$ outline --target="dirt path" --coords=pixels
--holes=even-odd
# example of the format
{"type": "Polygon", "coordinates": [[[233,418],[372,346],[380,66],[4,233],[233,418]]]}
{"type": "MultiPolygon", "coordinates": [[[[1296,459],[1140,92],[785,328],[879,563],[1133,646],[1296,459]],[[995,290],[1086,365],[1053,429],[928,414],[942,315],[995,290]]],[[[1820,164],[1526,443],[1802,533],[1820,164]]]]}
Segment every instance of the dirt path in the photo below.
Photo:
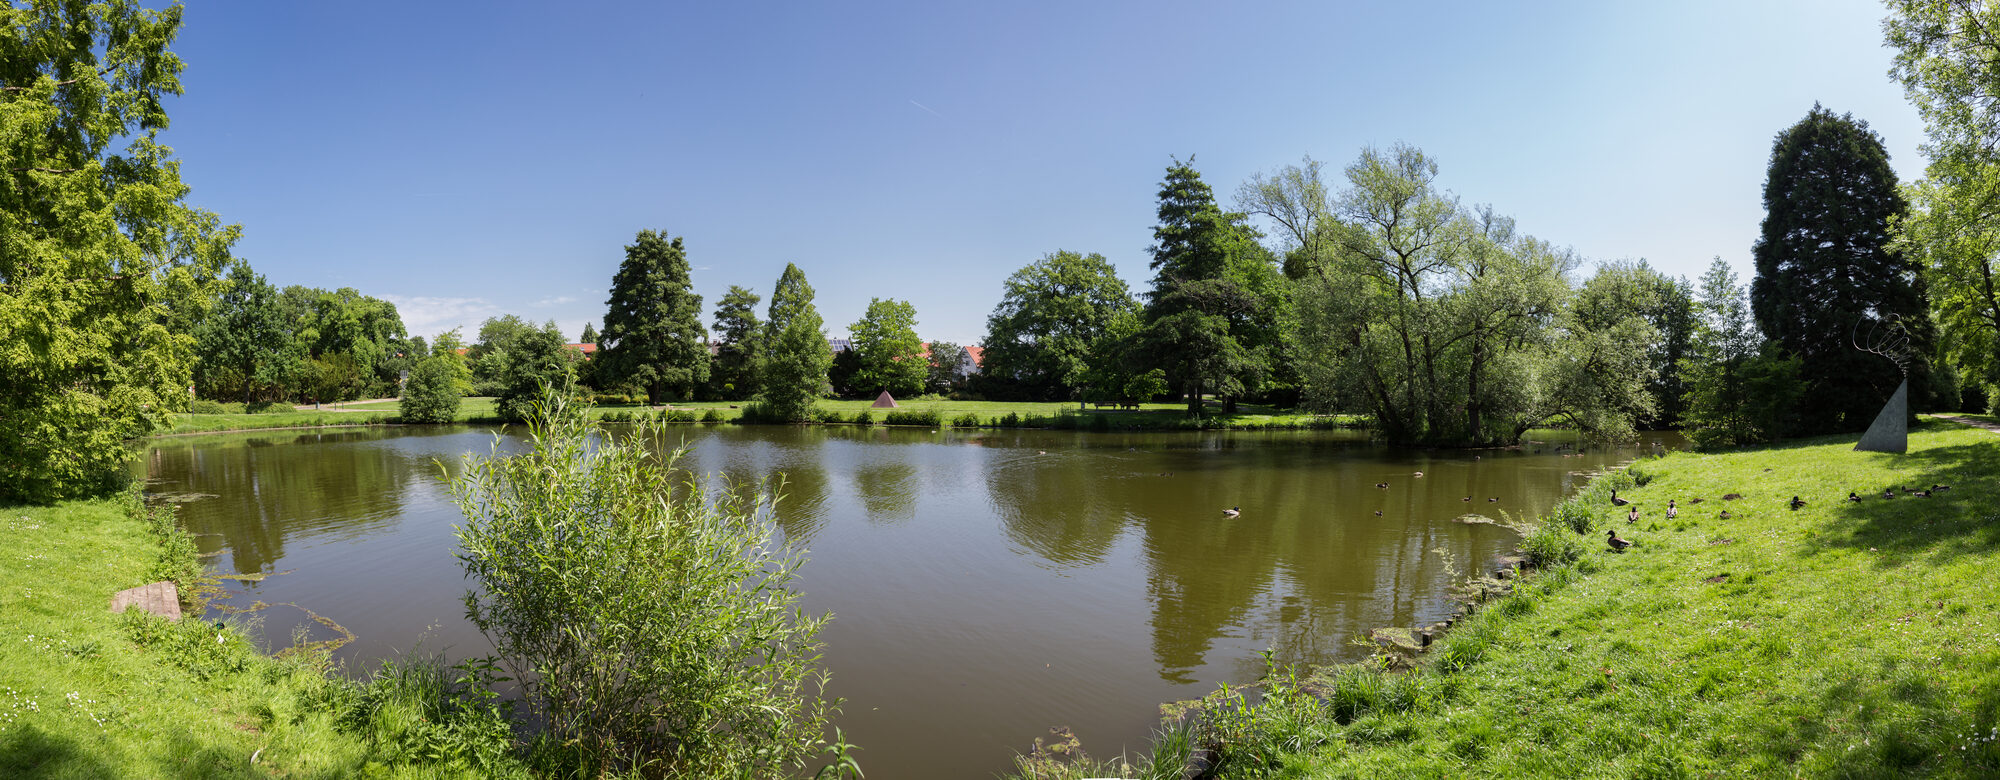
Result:
{"type": "Polygon", "coordinates": [[[1984,429],[1991,432],[2000,433],[2000,426],[1996,424],[1952,415],[1940,414],[1933,414],[1929,416],[1963,425],[1984,429]]]}

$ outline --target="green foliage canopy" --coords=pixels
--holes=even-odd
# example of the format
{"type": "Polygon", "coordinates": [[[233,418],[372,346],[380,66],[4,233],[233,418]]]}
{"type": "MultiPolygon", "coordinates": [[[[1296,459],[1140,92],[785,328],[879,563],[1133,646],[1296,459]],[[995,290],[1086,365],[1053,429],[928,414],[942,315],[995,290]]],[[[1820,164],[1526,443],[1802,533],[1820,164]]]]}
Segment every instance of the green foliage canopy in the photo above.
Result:
{"type": "Polygon", "coordinates": [[[860,361],[854,385],[870,394],[886,391],[896,396],[912,396],[922,391],[931,367],[923,356],[923,343],[917,334],[915,308],[908,301],[874,298],[861,318],[850,326],[852,347],[860,361]]]}
{"type": "Polygon", "coordinates": [[[1753,252],[1757,274],[1750,287],[1751,308],[1763,333],[1790,355],[1799,357],[1806,386],[1799,421],[1801,434],[1862,430],[1868,425],[1903,378],[1891,362],[1854,348],[1856,333],[1872,322],[1896,316],[1912,336],[1911,407],[1925,409],[1931,396],[1927,355],[1933,340],[1928,301],[1915,264],[1889,247],[1889,225],[1906,207],[1880,138],[1862,121],[1815,106],[1805,118],[1776,136],[1763,197],[1767,214],[1753,252]]]}
{"type": "Polygon", "coordinates": [[[457,391],[457,363],[452,359],[439,355],[429,357],[417,363],[405,383],[399,406],[400,414],[404,421],[415,423],[448,423],[455,420],[461,397],[457,391]]]}
{"type": "Polygon", "coordinates": [[[1925,180],[1907,189],[1912,207],[1907,219],[1894,226],[1895,247],[1922,267],[1938,318],[1942,354],[1989,389],[2000,382],[2000,278],[1996,278],[1996,257],[2000,257],[2000,118],[1992,102],[2000,86],[2000,6],[1957,0],[1891,0],[1884,28],[1888,45],[1898,53],[1890,74],[1899,80],[1926,123],[1928,140],[1921,148],[1930,161],[1925,180]]]}
{"type": "Polygon", "coordinates": [[[944,341],[930,342],[928,363],[927,390],[934,393],[947,393],[957,388],[968,372],[969,357],[960,345],[944,341]]]}
{"type": "Polygon", "coordinates": [[[1784,356],[1759,333],[1750,312],[1746,291],[1727,264],[1718,257],[1700,279],[1698,311],[1702,320],[1682,368],[1687,384],[1684,423],[1685,434],[1698,446],[1707,449],[1754,444],[1774,440],[1787,432],[1795,403],[1802,390],[1799,384],[1800,359],[1784,356]]]}
{"type": "Polygon", "coordinates": [[[1297,299],[1304,381],[1309,401],[1324,410],[1368,409],[1387,440],[1410,443],[1501,443],[1514,441],[1531,428],[1559,419],[1598,437],[1622,437],[1654,404],[1645,387],[1653,377],[1648,347],[1658,333],[1636,305],[1652,300],[1640,277],[1613,266],[1574,290],[1567,279],[1578,263],[1573,253],[1517,231],[1514,222],[1488,208],[1468,210],[1436,187],[1437,163],[1419,149],[1401,145],[1385,151],[1369,148],[1345,171],[1349,186],[1325,210],[1323,256],[1306,259],[1297,299]]]}
{"type": "Polygon", "coordinates": [[[480,359],[481,363],[492,367],[495,372],[490,379],[496,398],[496,412],[508,421],[524,421],[546,387],[564,387],[573,381],[581,356],[567,348],[562,334],[553,320],[540,327],[518,328],[519,320],[510,315],[489,320],[482,326],[482,337],[493,336],[495,341],[480,359]]]}
{"type": "Polygon", "coordinates": [[[1277,364],[1289,308],[1289,288],[1243,213],[1221,211],[1209,187],[1189,162],[1174,161],[1160,187],[1151,264],[1156,274],[1145,311],[1146,327],[1142,342],[1152,362],[1188,400],[1190,414],[1201,413],[1204,393],[1215,392],[1232,404],[1236,397],[1259,388],[1277,364]]]}
{"type": "Polygon", "coordinates": [[[166,413],[186,408],[192,373],[194,339],[190,325],[207,305],[205,286],[221,271],[239,229],[185,203],[188,188],[158,134],[169,126],[163,98],[181,93],[182,61],[167,48],[181,28],[181,6],[152,11],[127,0],[98,3],[46,2],[0,7],[0,501],[47,501],[101,490],[119,477],[126,439],[144,434],[165,421],[166,413]]]}
{"type": "Polygon", "coordinates": [[[646,229],[638,234],[613,280],[604,327],[593,368],[598,383],[608,387],[629,385],[644,388],[650,404],[658,404],[668,399],[685,400],[708,381],[710,363],[706,332],[700,323],[701,297],[693,292],[689,265],[681,238],[646,229]]]}
{"type": "Polygon", "coordinates": [[[988,319],[982,375],[1013,384],[1020,394],[1036,400],[1064,400],[1074,398],[1083,385],[1092,360],[1090,344],[1117,314],[1137,309],[1137,303],[1108,260],[1096,253],[1085,255],[1062,249],[1016,271],[1005,281],[1003,295],[988,319]]]}
{"type": "Polygon", "coordinates": [[[749,290],[733,284],[718,301],[714,314],[714,329],[719,342],[711,375],[718,396],[730,400],[740,400],[757,394],[756,364],[763,330],[755,309],[762,299],[749,290]]]}
{"type": "Polygon", "coordinates": [[[282,385],[283,355],[288,334],[278,303],[278,290],[240,258],[229,265],[227,275],[219,284],[214,305],[196,328],[196,385],[200,393],[210,398],[237,395],[245,402],[253,401],[260,389],[282,385]]]}
{"type": "Polygon", "coordinates": [[[760,397],[776,419],[804,422],[813,419],[816,400],[822,396],[834,357],[825,337],[822,318],[813,303],[814,292],[800,269],[789,263],[775,286],[767,316],[758,367],[760,397]]]}

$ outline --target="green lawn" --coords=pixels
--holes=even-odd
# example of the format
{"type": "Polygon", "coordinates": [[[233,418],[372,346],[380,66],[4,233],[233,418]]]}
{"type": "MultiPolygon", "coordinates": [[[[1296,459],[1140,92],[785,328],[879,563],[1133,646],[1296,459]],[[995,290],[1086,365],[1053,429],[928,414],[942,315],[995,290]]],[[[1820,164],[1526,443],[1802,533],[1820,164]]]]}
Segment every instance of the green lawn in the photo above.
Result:
{"type": "Polygon", "coordinates": [[[0,525],[8,541],[0,555],[0,778],[227,778],[392,776],[402,777],[478,776],[469,770],[448,771],[384,749],[387,740],[421,725],[420,706],[403,719],[379,710],[362,725],[341,722],[339,701],[355,712],[353,688],[330,680],[315,659],[277,660],[261,656],[237,630],[218,630],[195,615],[177,624],[139,614],[115,615],[107,610],[112,593],[162,576],[160,546],[125,500],[97,500],[42,507],[0,507],[0,525]]]}

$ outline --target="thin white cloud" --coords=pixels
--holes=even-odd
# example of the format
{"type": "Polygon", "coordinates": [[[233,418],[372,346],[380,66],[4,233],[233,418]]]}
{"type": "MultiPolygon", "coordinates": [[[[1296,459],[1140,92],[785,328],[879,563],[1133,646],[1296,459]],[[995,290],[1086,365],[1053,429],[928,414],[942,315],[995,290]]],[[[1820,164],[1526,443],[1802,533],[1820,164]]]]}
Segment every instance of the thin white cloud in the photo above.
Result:
{"type": "Polygon", "coordinates": [[[909,99],[910,103],[928,113],[941,119],[946,118],[942,114],[931,108],[913,99],[909,99]]]}
{"type": "Polygon", "coordinates": [[[556,296],[554,297],[544,298],[533,303],[532,306],[538,308],[545,308],[575,303],[580,299],[573,296],[556,296]]]}
{"type": "Polygon", "coordinates": [[[380,297],[395,305],[409,335],[429,338],[454,328],[460,329],[461,335],[469,341],[476,338],[479,324],[485,319],[500,313],[499,308],[481,298],[384,295],[380,297]]]}

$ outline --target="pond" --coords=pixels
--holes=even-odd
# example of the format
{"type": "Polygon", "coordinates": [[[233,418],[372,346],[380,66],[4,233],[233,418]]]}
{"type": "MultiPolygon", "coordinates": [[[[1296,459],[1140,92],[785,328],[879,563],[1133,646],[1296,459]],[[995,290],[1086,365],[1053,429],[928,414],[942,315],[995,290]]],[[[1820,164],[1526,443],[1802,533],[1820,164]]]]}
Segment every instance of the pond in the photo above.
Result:
{"type": "MultiPolygon", "coordinates": [[[[1673,434],[1653,434],[1632,447],[1557,451],[1557,440],[1509,451],[1387,449],[1358,432],[1086,433],[727,425],[675,427],[668,437],[691,448],[686,467],[747,482],[782,471],[788,484],[777,518],[789,540],[811,551],[801,578],[807,608],[836,615],[823,634],[832,694],[847,698],[839,720],[870,779],[992,776],[1052,727],[1069,726],[1094,757],[1142,753],[1160,705],[1258,677],[1266,648],[1285,662],[1351,662],[1369,654],[1351,640],[1379,626],[1417,627],[1446,617],[1454,571],[1479,571],[1517,542],[1505,528],[1455,521],[1464,514],[1529,516],[1546,511],[1597,470],[1680,442],[1673,434]]],[[[251,578],[231,581],[219,609],[248,609],[274,650],[303,630],[313,641],[355,634],[335,655],[356,672],[421,645],[456,659],[490,652],[490,644],[463,619],[467,582],[454,556],[456,512],[437,463],[521,445],[491,429],[455,427],[272,432],[156,439],[142,462],[153,492],[182,494],[182,521],[220,573],[251,578]]]]}

